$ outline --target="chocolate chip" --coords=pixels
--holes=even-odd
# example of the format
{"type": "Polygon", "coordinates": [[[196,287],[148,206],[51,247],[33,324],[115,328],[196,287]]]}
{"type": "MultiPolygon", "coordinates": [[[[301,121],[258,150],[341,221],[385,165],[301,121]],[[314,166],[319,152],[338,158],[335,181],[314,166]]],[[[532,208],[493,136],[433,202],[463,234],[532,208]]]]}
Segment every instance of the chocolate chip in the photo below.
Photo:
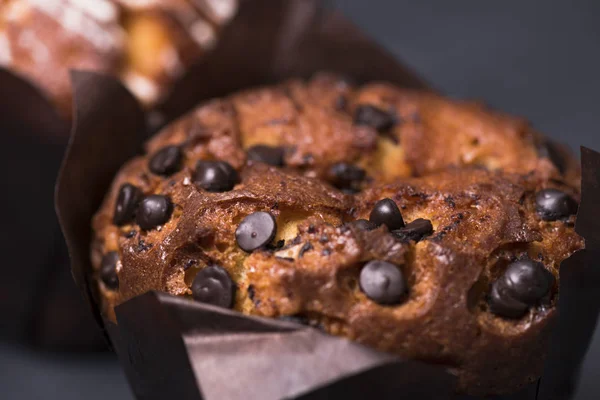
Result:
{"type": "Polygon", "coordinates": [[[372,105],[361,105],[356,108],[354,116],[354,123],[357,125],[362,125],[371,127],[381,133],[389,131],[396,123],[396,119],[394,115],[372,105]]]}
{"type": "Polygon", "coordinates": [[[232,308],[235,292],[235,286],[227,271],[223,268],[217,265],[210,265],[199,271],[192,284],[192,296],[194,300],[201,302],[225,308],[232,308]]]}
{"type": "Polygon", "coordinates": [[[199,188],[211,192],[223,192],[231,190],[239,181],[239,177],[237,171],[228,163],[224,161],[202,161],[202,160],[197,163],[194,178],[194,184],[199,188]]]}
{"type": "Polygon", "coordinates": [[[120,226],[132,221],[135,215],[139,203],[142,197],[142,192],[134,185],[127,183],[120,187],[115,206],[113,220],[114,224],[120,226]]]}
{"type": "Polygon", "coordinates": [[[497,315],[509,318],[518,318],[525,314],[528,308],[537,304],[547,296],[555,282],[554,276],[540,263],[527,258],[523,258],[510,264],[502,276],[493,283],[489,301],[491,311],[497,315]]]}
{"type": "Polygon", "coordinates": [[[377,226],[386,225],[390,231],[393,231],[404,227],[405,226],[403,218],[399,209],[395,202],[389,198],[385,198],[376,203],[370,214],[369,221],[377,226]]]}
{"type": "Polygon", "coordinates": [[[117,272],[117,264],[119,260],[119,256],[118,253],[113,251],[105,254],[102,259],[101,263],[100,272],[100,277],[105,286],[109,289],[113,290],[117,290],[119,286],[119,282],[117,272]]]}
{"type": "Polygon", "coordinates": [[[359,279],[360,287],[367,297],[379,304],[396,304],[400,303],[407,291],[406,283],[401,270],[395,265],[385,261],[378,260],[374,260],[369,262],[362,268],[359,279]]]}
{"type": "Polygon", "coordinates": [[[235,233],[236,241],[240,248],[246,252],[250,252],[256,249],[263,247],[271,242],[275,236],[277,230],[275,218],[270,214],[266,212],[255,212],[245,217],[238,226],[235,233]]]}
{"type": "Polygon", "coordinates": [[[558,219],[565,218],[576,213],[578,206],[575,200],[567,194],[557,189],[545,189],[537,193],[536,198],[536,210],[542,219],[548,221],[553,221],[558,219]]]}
{"type": "Polygon", "coordinates": [[[137,232],[136,230],[131,230],[124,236],[128,239],[130,239],[136,236],[137,232]]]}
{"type": "Polygon", "coordinates": [[[537,147],[538,155],[543,158],[548,158],[561,174],[563,174],[566,172],[567,164],[565,159],[561,153],[558,145],[552,141],[547,139],[537,147]]]}
{"type": "Polygon", "coordinates": [[[347,223],[348,226],[352,226],[359,230],[362,230],[369,231],[377,228],[377,225],[376,225],[370,221],[365,219],[358,219],[358,220],[347,223]]]}
{"type": "Polygon", "coordinates": [[[492,286],[489,299],[490,311],[499,316],[507,318],[520,318],[529,310],[527,305],[509,296],[505,293],[506,289],[502,286],[495,283],[492,286]]]}
{"type": "Polygon", "coordinates": [[[309,242],[306,242],[302,247],[299,252],[299,258],[302,258],[304,254],[305,253],[313,249],[313,245],[309,242]]]}
{"type": "Polygon", "coordinates": [[[168,196],[160,195],[151,195],[146,197],[141,201],[138,212],[137,211],[136,221],[141,228],[145,230],[149,230],[164,224],[170,219],[173,209],[173,205],[168,196]]]}
{"type": "Polygon", "coordinates": [[[263,145],[257,145],[248,149],[247,154],[248,160],[259,162],[274,166],[281,167],[284,165],[284,149],[281,147],[274,147],[263,145]]]}
{"type": "Polygon", "coordinates": [[[418,242],[427,236],[431,235],[433,232],[433,227],[430,220],[419,218],[406,225],[406,226],[400,229],[393,231],[394,236],[401,240],[406,242],[411,241],[418,242]]]}
{"type": "Polygon", "coordinates": [[[181,169],[183,156],[180,146],[171,145],[163,148],[154,154],[149,161],[149,168],[152,173],[163,176],[169,176],[177,172],[181,169]]]}
{"type": "Polygon", "coordinates": [[[510,264],[505,272],[501,281],[503,286],[507,288],[507,294],[515,299],[530,305],[534,305],[547,295],[554,283],[555,279],[551,272],[546,269],[542,263],[536,262],[528,258],[524,258],[510,264]]]}
{"type": "Polygon", "coordinates": [[[328,170],[327,177],[331,184],[337,188],[349,191],[351,194],[360,191],[360,183],[364,180],[366,175],[365,170],[352,164],[344,162],[340,162],[332,165],[328,170]]]}

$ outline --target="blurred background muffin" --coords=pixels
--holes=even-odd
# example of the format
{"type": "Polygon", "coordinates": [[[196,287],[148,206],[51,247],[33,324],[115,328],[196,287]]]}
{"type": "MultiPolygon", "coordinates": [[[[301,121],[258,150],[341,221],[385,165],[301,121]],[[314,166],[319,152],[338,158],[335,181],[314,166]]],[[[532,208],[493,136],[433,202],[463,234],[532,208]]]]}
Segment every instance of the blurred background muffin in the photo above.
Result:
{"type": "Polygon", "coordinates": [[[87,69],[119,76],[127,86],[145,106],[152,107],[168,93],[170,85],[209,49],[215,45],[219,30],[235,15],[238,0],[1,0],[0,5],[0,65],[33,82],[55,103],[64,117],[71,117],[71,94],[68,69],[87,69]]]}

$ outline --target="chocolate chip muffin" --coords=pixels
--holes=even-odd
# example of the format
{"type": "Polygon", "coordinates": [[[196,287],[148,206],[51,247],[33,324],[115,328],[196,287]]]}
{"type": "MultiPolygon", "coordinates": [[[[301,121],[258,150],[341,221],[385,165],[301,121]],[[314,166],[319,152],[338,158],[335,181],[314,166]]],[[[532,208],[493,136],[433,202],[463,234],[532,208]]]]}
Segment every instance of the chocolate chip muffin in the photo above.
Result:
{"type": "Polygon", "coordinates": [[[358,87],[333,75],[320,74],[308,81],[294,80],[272,87],[254,89],[204,104],[168,126],[146,144],[146,153],[123,166],[93,221],[95,234],[91,254],[104,314],[113,321],[115,306],[147,291],[157,290],[253,315],[287,319],[388,352],[445,366],[458,376],[460,391],[477,395],[511,392],[539,378],[557,302],[560,263],[585,245],[573,229],[579,196],[577,163],[568,152],[531,129],[525,121],[485,109],[482,105],[449,100],[436,94],[403,89],[381,82],[358,87]]]}
{"type": "Polygon", "coordinates": [[[186,69],[192,63],[215,44],[218,32],[235,14],[238,0],[3,0],[0,4],[0,65],[12,70],[30,80],[44,90],[66,117],[71,115],[71,93],[68,69],[86,69],[119,76],[133,93],[147,106],[153,105],[165,95],[171,85],[186,69]]]}

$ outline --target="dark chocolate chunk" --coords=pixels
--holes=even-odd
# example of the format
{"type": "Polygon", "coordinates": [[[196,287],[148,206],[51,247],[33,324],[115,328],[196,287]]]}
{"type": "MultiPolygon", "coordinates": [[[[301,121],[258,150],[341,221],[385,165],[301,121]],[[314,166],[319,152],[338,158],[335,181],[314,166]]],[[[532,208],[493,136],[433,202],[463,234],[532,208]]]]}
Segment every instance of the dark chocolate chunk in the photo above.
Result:
{"type": "Polygon", "coordinates": [[[146,197],[141,201],[138,212],[137,211],[136,221],[141,228],[145,230],[149,230],[164,224],[170,219],[173,209],[173,205],[168,196],[160,195],[151,195],[146,197]]]}
{"type": "Polygon", "coordinates": [[[406,225],[406,226],[400,229],[392,231],[393,235],[402,241],[413,241],[418,242],[427,236],[431,235],[433,232],[433,227],[430,220],[419,218],[406,225]]]}
{"type": "Polygon", "coordinates": [[[246,252],[250,252],[254,250],[265,246],[271,242],[275,236],[277,229],[275,218],[270,214],[266,212],[255,212],[245,217],[238,226],[235,233],[236,241],[240,248],[246,252]]]}
{"type": "Polygon", "coordinates": [[[256,145],[248,149],[247,154],[248,160],[260,162],[270,165],[280,167],[284,166],[284,149],[281,147],[273,147],[265,145],[256,145]]]}
{"type": "Polygon", "coordinates": [[[371,127],[381,133],[389,131],[396,123],[396,119],[394,115],[372,105],[361,105],[356,108],[354,116],[354,123],[357,125],[363,125],[371,127]]]}
{"type": "Polygon", "coordinates": [[[395,202],[389,198],[385,198],[376,203],[370,214],[369,221],[377,226],[386,225],[390,231],[393,231],[404,227],[405,226],[403,218],[399,209],[395,202]]]}
{"type": "Polygon", "coordinates": [[[385,261],[378,260],[374,260],[367,263],[361,270],[359,279],[360,287],[367,297],[379,304],[396,304],[400,303],[407,291],[406,283],[401,270],[395,265],[385,261]]]}
{"type": "Polygon", "coordinates": [[[536,210],[542,219],[548,221],[552,221],[565,218],[576,213],[578,208],[576,201],[569,195],[557,189],[544,189],[537,193],[536,198],[536,210]]]}
{"type": "Polygon", "coordinates": [[[169,176],[177,172],[181,169],[183,156],[180,146],[171,145],[163,148],[154,154],[149,161],[149,168],[152,173],[163,176],[169,176]]]}
{"type": "Polygon", "coordinates": [[[497,280],[492,286],[489,298],[490,311],[499,316],[507,318],[520,318],[528,311],[528,305],[513,298],[506,293],[506,288],[501,284],[501,280],[497,280]]]}
{"type": "Polygon", "coordinates": [[[119,286],[119,282],[117,272],[117,264],[119,260],[119,254],[113,251],[105,254],[102,259],[101,263],[100,272],[100,277],[105,286],[109,289],[113,290],[117,290],[119,286]]]}
{"type": "Polygon", "coordinates": [[[377,225],[370,221],[365,219],[358,219],[358,220],[347,223],[346,225],[355,227],[356,228],[360,230],[362,230],[369,231],[377,228],[377,225]]]}
{"type": "Polygon", "coordinates": [[[510,264],[501,279],[501,285],[506,288],[506,293],[513,298],[521,302],[531,305],[536,304],[547,295],[554,284],[555,279],[551,272],[546,269],[542,263],[536,262],[528,258],[523,258],[510,264]]]}
{"type": "Polygon", "coordinates": [[[136,186],[126,183],[121,186],[117,197],[113,219],[114,224],[120,226],[132,221],[135,215],[139,203],[142,197],[142,192],[136,186]]]}
{"type": "Polygon", "coordinates": [[[341,162],[332,165],[328,171],[327,177],[331,184],[337,188],[344,190],[351,194],[360,191],[360,184],[365,178],[366,174],[364,169],[349,163],[341,162]]]}
{"type": "Polygon", "coordinates": [[[197,187],[210,192],[223,192],[231,190],[239,181],[239,177],[237,171],[228,163],[224,161],[202,161],[202,160],[197,163],[194,178],[194,183],[197,187]]]}
{"type": "Polygon", "coordinates": [[[199,271],[192,284],[192,297],[197,301],[225,308],[231,308],[233,304],[235,292],[235,286],[227,271],[223,268],[217,265],[210,265],[199,271]]]}

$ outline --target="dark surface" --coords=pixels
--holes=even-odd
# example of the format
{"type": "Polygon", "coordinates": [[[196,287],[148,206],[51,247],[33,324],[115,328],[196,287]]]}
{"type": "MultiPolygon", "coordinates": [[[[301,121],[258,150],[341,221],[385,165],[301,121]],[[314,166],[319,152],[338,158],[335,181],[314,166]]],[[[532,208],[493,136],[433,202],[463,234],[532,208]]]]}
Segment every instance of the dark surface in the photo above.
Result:
{"type": "MultiPolygon", "coordinates": [[[[337,0],[338,4],[364,28],[431,82],[438,89],[453,96],[482,99],[494,107],[528,118],[540,130],[576,149],[582,144],[600,150],[600,137],[597,126],[600,119],[600,80],[597,75],[600,70],[600,54],[597,49],[600,39],[600,3],[596,0],[554,0],[486,2],[474,0],[443,1],[337,0]]],[[[121,371],[110,356],[67,357],[63,355],[34,354],[28,350],[0,344],[0,385],[3,399],[59,398],[63,400],[76,399],[131,399],[121,371]]],[[[577,399],[594,399],[600,391],[600,334],[597,334],[584,366],[577,399]]]]}

